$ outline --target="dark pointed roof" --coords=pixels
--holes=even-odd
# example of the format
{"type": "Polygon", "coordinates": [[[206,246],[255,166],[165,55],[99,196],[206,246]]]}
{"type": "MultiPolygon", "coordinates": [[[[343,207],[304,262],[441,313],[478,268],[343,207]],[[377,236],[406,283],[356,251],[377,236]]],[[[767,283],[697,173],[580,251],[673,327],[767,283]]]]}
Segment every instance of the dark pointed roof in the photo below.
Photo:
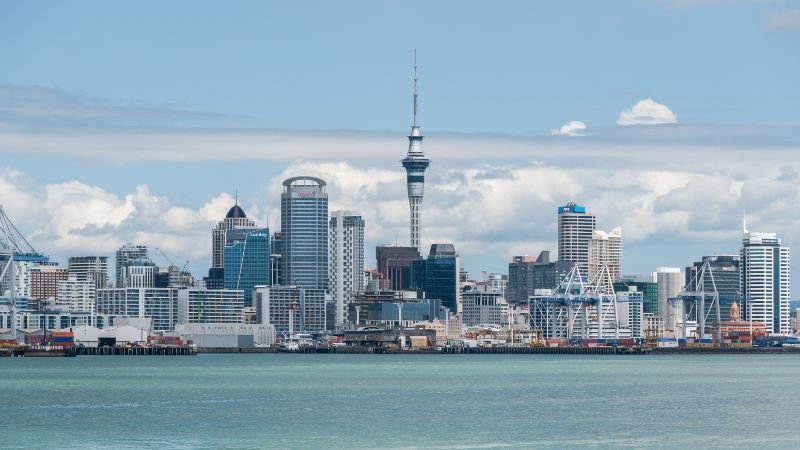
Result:
{"type": "Polygon", "coordinates": [[[232,207],[231,207],[226,216],[226,218],[245,218],[247,217],[243,209],[236,204],[232,207]]]}

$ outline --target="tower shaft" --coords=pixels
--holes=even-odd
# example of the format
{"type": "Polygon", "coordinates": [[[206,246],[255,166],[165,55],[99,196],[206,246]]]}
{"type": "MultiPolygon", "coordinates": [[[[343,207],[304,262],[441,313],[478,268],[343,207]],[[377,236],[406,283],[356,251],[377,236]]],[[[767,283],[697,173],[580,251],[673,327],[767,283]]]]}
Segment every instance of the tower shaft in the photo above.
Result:
{"type": "Polygon", "coordinates": [[[424,137],[421,132],[418,121],[418,103],[416,53],[415,52],[413,103],[413,116],[407,155],[401,162],[407,173],[407,186],[410,209],[410,246],[419,249],[421,245],[421,205],[424,192],[424,173],[431,161],[426,158],[422,148],[422,141],[424,137]]]}

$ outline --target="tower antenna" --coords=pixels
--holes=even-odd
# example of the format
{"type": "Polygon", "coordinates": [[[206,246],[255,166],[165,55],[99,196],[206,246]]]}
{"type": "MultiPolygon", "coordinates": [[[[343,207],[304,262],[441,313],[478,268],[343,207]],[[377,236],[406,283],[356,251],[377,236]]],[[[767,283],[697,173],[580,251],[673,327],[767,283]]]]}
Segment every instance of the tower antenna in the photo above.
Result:
{"type": "Polygon", "coordinates": [[[412,126],[415,127],[417,126],[418,104],[418,98],[417,83],[418,79],[417,74],[417,52],[415,47],[414,52],[414,73],[413,80],[414,84],[413,99],[413,122],[412,126]]]}

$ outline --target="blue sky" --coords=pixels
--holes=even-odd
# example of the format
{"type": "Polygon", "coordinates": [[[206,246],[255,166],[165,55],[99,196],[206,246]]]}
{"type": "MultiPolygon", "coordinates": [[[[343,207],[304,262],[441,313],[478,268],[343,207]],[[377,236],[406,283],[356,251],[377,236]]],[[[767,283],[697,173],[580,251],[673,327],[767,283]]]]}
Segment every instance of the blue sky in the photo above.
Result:
{"type": "Polygon", "coordinates": [[[405,239],[407,215],[399,159],[405,154],[411,103],[412,49],[418,48],[422,121],[426,151],[433,161],[424,207],[427,241],[453,240],[470,270],[503,271],[511,255],[554,249],[555,207],[572,195],[598,214],[601,228],[623,225],[626,273],[643,273],[665,265],[685,266],[703,254],[738,251],[738,219],[747,207],[753,226],[780,233],[788,245],[800,238],[800,215],[778,213],[800,197],[796,181],[800,92],[796,85],[800,64],[800,3],[785,1],[653,0],[649,1],[483,2],[197,2],[0,2],[0,199],[43,249],[58,258],[75,253],[106,253],[127,240],[142,240],[193,260],[192,268],[198,275],[207,267],[209,230],[237,187],[248,212],[275,224],[279,179],[302,170],[330,178],[334,207],[360,210],[367,218],[369,244],[405,239]],[[479,210],[496,210],[496,217],[485,224],[471,223],[479,210]],[[560,128],[576,120],[580,127],[560,128]]]}

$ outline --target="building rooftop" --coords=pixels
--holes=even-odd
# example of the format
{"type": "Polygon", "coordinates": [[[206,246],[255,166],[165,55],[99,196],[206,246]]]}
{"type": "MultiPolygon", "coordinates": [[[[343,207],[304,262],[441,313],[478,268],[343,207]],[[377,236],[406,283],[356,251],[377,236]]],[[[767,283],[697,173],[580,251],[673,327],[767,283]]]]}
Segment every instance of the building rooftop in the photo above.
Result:
{"type": "Polygon", "coordinates": [[[237,204],[230,208],[230,209],[226,215],[226,218],[245,218],[247,217],[243,209],[237,204]]]}

